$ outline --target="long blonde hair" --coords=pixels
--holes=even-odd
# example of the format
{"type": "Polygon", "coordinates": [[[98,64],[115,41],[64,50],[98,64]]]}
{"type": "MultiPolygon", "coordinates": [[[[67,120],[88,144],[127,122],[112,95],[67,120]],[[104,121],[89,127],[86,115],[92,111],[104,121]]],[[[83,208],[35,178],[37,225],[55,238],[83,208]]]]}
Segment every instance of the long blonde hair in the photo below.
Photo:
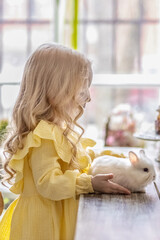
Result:
{"type": "MultiPolygon", "coordinates": [[[[78,167],[76,160],[76,153],[77,151],[76,144],[68,137],[71,132],[75,132],[78,136],[77,143],[85,130],[76,122],[83,113],[83,107],[77,102],[76,97],[80,89],[85,85],[87,81],[91,82],[92,78],[91,62],[82,54],[72,49],[63,46],[59,44],[49,43],[42,45],[31,55],[26,63],[18,97],[13,109],[12,120],[12,131],[4,146],[5,157],[6,159],[4,166],[5,171],[10,175],[5,180],[11,184],[11,180],[15,174],[14,170],[9,167],[8,164],[13,154],[17,152],[17,150],[23,148],[23,139],[29,132],[34,130],[40,120],[44,120],[50,123],[55,123],[61,127],[62,121],[67,126],[63,133],[68,139],[72,145],[73,155],[70,164],[71,167],[78,167]],[[67,110],[66,106],[71,103],[79,110],[74,120],[73,121],[67,110]],[[75,125],[82,130],[80,135],[74,129],[75,125]]],[[[85,99],[86,103],[89,99],[85,99]]]]}

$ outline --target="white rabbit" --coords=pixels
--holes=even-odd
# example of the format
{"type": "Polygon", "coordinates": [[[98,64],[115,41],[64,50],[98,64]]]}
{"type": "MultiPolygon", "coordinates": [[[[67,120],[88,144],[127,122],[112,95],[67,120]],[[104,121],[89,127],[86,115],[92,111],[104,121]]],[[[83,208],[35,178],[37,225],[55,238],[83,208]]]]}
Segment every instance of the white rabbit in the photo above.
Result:
{"type": "Polygon", "coordinates": [[[89,170],[88,174],[92,175],[101,174],[113,173],[113,179],[111,179],[111,181],[119,184],[127,188],[132,192],[145,192],[145,187],[154,180],[155,180],[156,174],[154,167],[151,160],[146,156],[144,150],[140,150],[139,153],[140,157],[137,156],[134,152],[130,151],[129,154],[129,158],[120,158],[107,155],[101,156],[94,159],[89,170]]]}

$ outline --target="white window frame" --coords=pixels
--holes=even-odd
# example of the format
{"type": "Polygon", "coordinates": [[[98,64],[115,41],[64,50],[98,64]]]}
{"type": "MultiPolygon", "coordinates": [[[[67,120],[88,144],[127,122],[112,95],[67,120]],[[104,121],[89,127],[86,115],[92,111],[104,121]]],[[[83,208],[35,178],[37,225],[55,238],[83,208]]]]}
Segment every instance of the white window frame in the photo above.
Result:
{"type": "Polygon", "coordinates": [[[93,77],[93,85],[98,86],[103,86],[123,88],[130,88],[135,87],[139,88],[150,87],[160,87],[160,75],[142,74],[95,74],[93,77]]]}
{"type": "MultiPolygon", "coordinates": [[[[93,77],[92,85],[95,86],[100,86],[117,87],[123,88],[142,87],[160,87],[160,75],[156,74],[155,75],[151,74],[94,74],[93,77]]],[[[18,85],[21,83],[19,82],[2,82],[1,80],[0,85],[0,86],[7,85],[18,85]]]]}
{"type": "MultiPolygon", "coordinates": [[[[158,88],[159,92],[158,102],[160,103],[160,75],[156,74],[155,75],[147,74],[95,74],[94,73],[93,78],[92,86],[105,86],[109,88],[123,88],[121,89],[128,88],[158,88]]],[[[1,99],[1,91],[3,91],[3,88],[1,88],[3,86],[10,85],[20,85],[20,82],[4,82],[0,81],[0,110],[2,108],[1,99]]]]}

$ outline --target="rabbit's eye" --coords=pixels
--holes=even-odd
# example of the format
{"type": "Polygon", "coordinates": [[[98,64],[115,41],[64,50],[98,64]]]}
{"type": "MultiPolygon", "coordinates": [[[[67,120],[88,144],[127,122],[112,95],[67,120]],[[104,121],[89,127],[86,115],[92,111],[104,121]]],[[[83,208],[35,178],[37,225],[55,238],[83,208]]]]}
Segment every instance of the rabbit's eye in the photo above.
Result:
{"type": "Polygon", "coordinates": [[[143,172],[149,172],[149,169],[147,168],[142,169],[145,171],[143,172]]]}

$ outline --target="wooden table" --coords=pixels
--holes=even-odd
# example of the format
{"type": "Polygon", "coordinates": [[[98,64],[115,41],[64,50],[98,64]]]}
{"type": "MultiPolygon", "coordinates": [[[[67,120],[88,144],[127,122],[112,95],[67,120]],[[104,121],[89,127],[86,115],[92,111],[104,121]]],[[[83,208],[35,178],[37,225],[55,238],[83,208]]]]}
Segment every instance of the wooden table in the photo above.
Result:
{"type": "MultiPolygon", "coordinates": [[[[75,240],[160,240],[160,199],[157,193],[157,191],[153,183],[146,188],[146,193],[133,193],[130,195],[124,195],[116,194],[118,195],[108,194],[86,194],[80,196],[79,206],[75,236],[75,240]]],[[[154,162],[159,176],[157,177],[156,182],[160,191],[160,179],[159,175],[160,163],[154,162]]]]}

